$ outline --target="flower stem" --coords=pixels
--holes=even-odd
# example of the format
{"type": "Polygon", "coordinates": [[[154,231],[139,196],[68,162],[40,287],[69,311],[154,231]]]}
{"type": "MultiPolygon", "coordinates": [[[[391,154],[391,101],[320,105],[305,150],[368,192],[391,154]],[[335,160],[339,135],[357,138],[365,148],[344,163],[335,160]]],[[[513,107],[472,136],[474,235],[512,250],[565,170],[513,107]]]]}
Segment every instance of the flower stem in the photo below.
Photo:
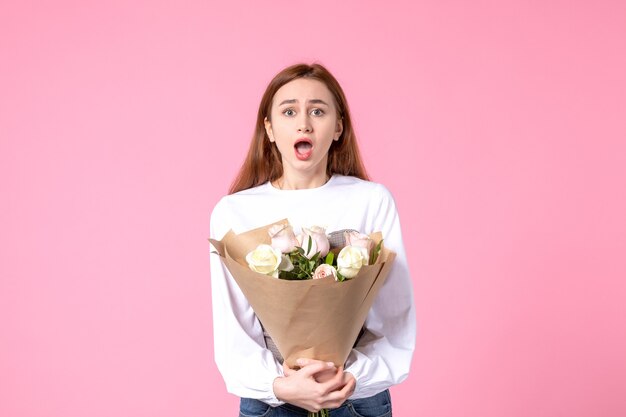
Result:
{"type": "Polygon", "coordinates": [[[329,410],[327,409],[323,409],[317,412],[308,412],[308,417],[329,417],[330,415],[329,410]]]}

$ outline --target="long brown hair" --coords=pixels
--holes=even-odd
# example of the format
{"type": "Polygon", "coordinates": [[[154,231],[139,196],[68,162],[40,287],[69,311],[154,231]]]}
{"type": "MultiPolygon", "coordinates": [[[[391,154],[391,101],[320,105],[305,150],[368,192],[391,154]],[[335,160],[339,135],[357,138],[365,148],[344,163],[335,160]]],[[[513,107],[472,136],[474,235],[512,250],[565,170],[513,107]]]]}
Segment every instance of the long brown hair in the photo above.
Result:
{"type": "Polygon", "coordinates": [[[333,141],[329,149],[327,166],[326,171],[328,175],[337,174],[354,176],[365,180],[369,179],[362,162],[351,120],[348,105],[343,91],[338,82],[326,68],[319,64],[297,64],[286,68],[277,74],[268,85],[263,95],[259,106],[254,134],[246,158],[229,190],[230,194],[278,179],[283,173],[281,156],[275,144],[269,140],[265,128],[264,119],[270,117],[272,103],[275,93],[284,85],[298,78],[306,78],[321,81],[329,89],[334,98],[339,118],[343,118],[343,131],[338,141],[333,141]]]}

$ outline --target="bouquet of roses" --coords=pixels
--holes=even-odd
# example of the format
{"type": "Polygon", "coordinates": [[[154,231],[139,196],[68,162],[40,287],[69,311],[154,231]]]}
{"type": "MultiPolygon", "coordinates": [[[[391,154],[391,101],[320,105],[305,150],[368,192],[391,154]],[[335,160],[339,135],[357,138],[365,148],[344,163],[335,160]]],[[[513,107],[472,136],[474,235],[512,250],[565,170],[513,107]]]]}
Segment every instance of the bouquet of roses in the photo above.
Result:
{"type": "Polygon", "coordinates": [[[246,260],[251,270],[264,274],[283,279],[294,280],[319,279],[331,276],[337,281],[342,281],[353,278],[357,275],[363,265],[374,264],[382,248],[382,239],[376,244],[371,237],[353,230],[338,232],[343,235],[334,237],[344,241],[345,246],[331,250],[331,244],[324,228],[317,226],[303,229],[302,233],[296,236],[291,225],[287,223],[279,223],[271,226],[267,231],[271,239],[271,244],[262,243],[246,255],[246,260]]]}
{"type": "Polygon", "coordinates": [[[268,332],[283,358],[290,367],[295,367],[296,358],[309,358],[336,363],[337,367],[344,364],[362,328],[369,310],[390,269],[395,254],[383,246],[381,234],[364,235],[357,232],[331,233],[330,238],[321,227],[303,228],[302,233],[296,236],[286,219],[282,221],[239,234],[229,231],[221,241],[210,240],[230,273],[241,289],[264,328],[268,332]],[[333,243],[339,236],[339,244],[333,243]]]}

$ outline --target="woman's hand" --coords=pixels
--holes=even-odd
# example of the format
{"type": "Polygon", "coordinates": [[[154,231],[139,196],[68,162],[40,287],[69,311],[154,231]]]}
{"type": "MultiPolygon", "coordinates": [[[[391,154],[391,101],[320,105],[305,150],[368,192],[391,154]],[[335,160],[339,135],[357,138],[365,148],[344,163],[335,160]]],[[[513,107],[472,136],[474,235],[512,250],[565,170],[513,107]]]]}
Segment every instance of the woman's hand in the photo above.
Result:
{"type": "MultiPolygon", "coordinates": [[[[315,374],[314,378],[318,383],[322,383],[327,381],[336,375],[338,370],[332,362],[328,362],[330,367],[315,374]]],[[[319,362],[324,363],[324,362],[312,359],[304,358],[299,358],[296,362],[300,369],[306,366],[308,366],[319,362]]],[[[286,376],[296,371],[295,369],[291,368],[285,363],[283,363],[283,369],[286,376]]]]}
{"type": "Polygon", "coordinates": [[[296,362],[301,366],[298,370],[291,368],[284,363],[283,367],[285,376],[274,380],[273,388],[276,396],[279,400],[298,406],[312,412],[316,412],[325,408],[335,408],[341,405],[354,391],[356,381],[352,375],[343,371],[343,367],[336,368],[332,363],[309,359],[300,359],[296,362]]]}

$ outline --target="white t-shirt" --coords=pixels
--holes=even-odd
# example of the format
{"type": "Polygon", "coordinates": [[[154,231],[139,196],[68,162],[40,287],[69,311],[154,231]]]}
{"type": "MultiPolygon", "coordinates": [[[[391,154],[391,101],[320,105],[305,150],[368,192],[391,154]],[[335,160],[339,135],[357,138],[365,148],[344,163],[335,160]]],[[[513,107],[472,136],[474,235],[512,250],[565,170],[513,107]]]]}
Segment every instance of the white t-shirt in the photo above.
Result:
{"type": "MultiPolygon", "coordinates": [[[[301,228],[315,225],[325,227],[327,232],[344,229],[354,229],[367,234],[378,231],[382,232],[385,246],[397,254],[391,270],[368,315],[364,326],[368,330],[352,350],[347,360],[345,370],[356,378],[356,387],[351,399],[364,398],[374,395],[407,378],[415,344],[416,322],[412,286],[402,239],[399,219],[393,197],[383,185],[348,176],[333,175],[327,183],[317,188],[297,190],[280,190],[268,183],[224,197],[217,203],[211,215],[210,238],[221,239],[231,229],[237,234],[287,218],[297,234],[301,228]]],[[[245,297],[217,254],[211,254],[211,272],[215,360],[230,393],[242,397],[258,399],[274,406],[283,404],[273,394],[273,380],[283,375],[282,366],[266,347],[261,325],[245,297]]]]}

